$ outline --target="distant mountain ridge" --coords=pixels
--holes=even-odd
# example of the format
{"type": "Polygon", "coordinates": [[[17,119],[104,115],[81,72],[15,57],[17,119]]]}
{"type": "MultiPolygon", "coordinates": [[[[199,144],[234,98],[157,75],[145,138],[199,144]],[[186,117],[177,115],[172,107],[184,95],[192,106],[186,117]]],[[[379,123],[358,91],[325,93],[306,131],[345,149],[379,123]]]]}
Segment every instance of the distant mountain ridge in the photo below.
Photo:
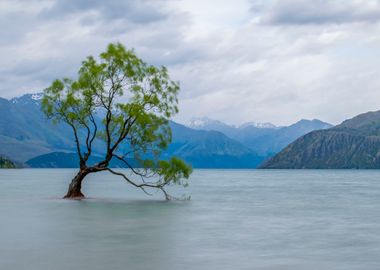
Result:
{"type": "Polygon", "coordinates": [[[244,123],[239,126],[231,125],[225,123],[221,121],[212,119],[207,117],[195,117],[188,121],[190,122],[184,125],[193,129],[214,130],[220,131],[220,130],[225,128],[228,129],[239,129],[248,127],[265,128],[278,128],[278,127],[271,123],[267,122],[262,123],[258,122],[250,122],[244,123]]]}
{"type": "Polygon", "coordinates": [[[290,143],[301,136],[315,130],[326,129],[333,126],[330,124],[316,119],[310,120],[303,119],[289,126],[278,127],[270,123],[254,124],[244,124],[238,127],[226,124],[220,121],[210,119],[205,117],[203,118],[196,118],[188,125],[194,128],[198,129],[219,131],[234,139],[247,146],[252,150],[262,156],[270,156],[278,152],[290,143]]]}
{"type": "Polygon", "coordinates": [[[281,128],[271,123],[267,122],[259,123],[261,122],[246,122],[248,123],[244,123],[239,126],[240,129],[249,127],[262,128],[269,128],[274,129],[281,128]]]}
{"type": "Polygon", "coordinates": [[[303,136],[288,146],[275,156],[263,164],[260,168],[287,169],[380,169],[380,110],[373,112],[368,112],[347,120],[341,124],[329,129],[316,131],[310,133],[303,136]]]}
{"type": "Polygon", "coordinates": [[[22,162],[37,155],[47,153],[54,151],[69,150],[75,150],[71,132],[63,125],[53,125],[51,122],[47,121],[40,108],[40,100],[37,100],[35,96],[31,94],[9,100],[0,98],[0,155],[5,155],[15,161],[22,162]]]}
{"type": "MultiPolygon", "coordinates": [[[[193,130],[171,121],[170,125],[172,129],[173,136],[173,140],[166,151],[164,151],[162,158],[168,158],[174,155],[182,158],[196,168],[255,168],[263,161],[264,157],[259,156],[251,150],[238,142],[232,140],[223,134],[215,131],[193,130]]],[[[48,168],[76,168],[78,163],[77,153],[54,152],[35,157],[27,161],[26,164],[31,167],[48,168]]],[[[125,167],[124,163],[113,160],[110,166],[117,167],[125,167]]],[[[93,156],[89,163],[99,162],[102,158],[99,156],[93,156]]],[[[131,164],[135,163],[132,160],[131,164]]]]}
{"type": "MultiPolygon", "coordinates": [[[[233,127],[222,122],[209,119],[203,122],[203,128],[193,129],[174,122],[170,123],[173,133],[173,140],[169,147],[163,154],[163,158],[174,155],[182,158],[197,168],[255,168],[267,158],[280,150],[291,141],[312,130],[323,128],[329,125],[318,120],[303,120],[289,127],[276,127],[270,124],[255,124],[249,123],[239,127],[233,127]]],[[[47,120],[41,110],[41,94],[28,94],[8,100],[0,97],[0,147],[0,155],[4,155],[19,163],[25,163],[29,166],[36,167],[66,167],[74,166],[72,155],[76,150],[71,130],[64,123],[56,125],[47,120]]],[[[102,143],[95,143],[94,156],[102,155],[102,143]]]]}
{"type": "Polygon", "coordinates": [[[250,149],[239,142],[230,138],[221,132],[216,131],[194,130],[171,121],[171,125],[173,136],[173,141],[166,152],[167,156],[171,155],[180,156],[198,168],[256,168],[266,157],[260,156],[250,149]],[[238,166],[233,164],[239,164],[238,166]]]}
{"type": "MultiPolygon", "coordinates": [[[[50,121],[47,120],[41,110],[41,94],[28,94],[23,96],[7,100],[0,97],[0,113],[2,116],[0,119],[0,154],[8,156],[13,160],[20,162],[26,162],[27,166],[38,167],[70,167],[76,164],[71,153],[75,152],[75,147],[72,133],[68,126],[64,124],[53,125],[50,121]]],[[[249,148],[219,132],[215,131],[194,130],[173,122],[171,122],[173,133],[173,140],[163,157],[167,157],[174,155],[181,157],[190,163],[195,167],[210,168],[254,168],[265,158],[258,155],[249,148]]],[[[94,151],[95,156],[99,156],[102,152],[101,144],[94,151]]]]}

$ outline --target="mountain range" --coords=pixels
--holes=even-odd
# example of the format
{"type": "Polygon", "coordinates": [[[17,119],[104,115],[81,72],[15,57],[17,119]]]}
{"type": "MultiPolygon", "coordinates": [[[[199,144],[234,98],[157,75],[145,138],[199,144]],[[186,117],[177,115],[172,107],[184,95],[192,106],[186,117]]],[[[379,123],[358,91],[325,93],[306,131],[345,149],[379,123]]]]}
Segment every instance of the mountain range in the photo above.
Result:
{"type": "Polygon", "coordinates": [[[264,163],[260,168],[283,169],[368,169],[380,168],[380,111],[361,114],[340,124],[330,129],[314,131],[303,136],[292,143],[275,156],[264,163]]]}
{"type": "MultiPolygon", "coordinates": [[[[170,123],[173,135],[173,140],[163,156],[167,157],[174,155],[184,159],[196,168],[255,168],[266,159],[279,151],[289,143],[301,136],[313,130],[327,128],[332,125],[316,120],[302,120],[288,127],[277,127],[269,123],[263,124],[248,123],[238,127],[231,126],[219,121],[207,119],[210,121],[202,121],[203,125],[186,126],[174,122],[170,123]]],[[[64,124],[55,125],[46,119],[41,110],[41,94],[29,94],[8,100],[0,97],[0,155],[6,156],[19,163],[23,163],[31,167],[76,167],[76,160],[74,140],[70,129],[64,124]]],[[[94,149],[94,162],[101,157],[102,149],[101,144],[97,144],[97,148],[94,149]]],[[[114,163],[113,166],[122,166],[122,164],[114,163]]]]}
{"type": "Polygon", "coordinates": [[[216,120],[212,120],[204,117],[205,118],[195,118],[190,122],[189,127],[196,129],[219,131],[234,139],[253,150],[256,154],[267,157],[276,153],[295,140],[303,135],[315,130],[326,129],[332,127],[332,125],[316,119],[312,120],[307,120],[303,119],[289,126],[278,127],[270,123],[247,123],[237,127],[230,125],[224,123],[216,120]]]}

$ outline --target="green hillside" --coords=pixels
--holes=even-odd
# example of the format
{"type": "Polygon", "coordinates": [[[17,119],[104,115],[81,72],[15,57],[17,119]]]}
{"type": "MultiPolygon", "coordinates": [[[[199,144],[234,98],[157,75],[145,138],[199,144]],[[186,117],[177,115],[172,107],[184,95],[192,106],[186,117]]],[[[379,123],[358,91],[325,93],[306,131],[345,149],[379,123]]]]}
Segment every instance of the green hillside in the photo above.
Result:
{"type": "Polygon", "coordinates": [[[288,146],[275,156],[263,164],[260,168],[283,169],[380,169],[380,111],[364,113],[346,121],[336,127],[325,130],[315,131],[303,136],[288,146]]]}

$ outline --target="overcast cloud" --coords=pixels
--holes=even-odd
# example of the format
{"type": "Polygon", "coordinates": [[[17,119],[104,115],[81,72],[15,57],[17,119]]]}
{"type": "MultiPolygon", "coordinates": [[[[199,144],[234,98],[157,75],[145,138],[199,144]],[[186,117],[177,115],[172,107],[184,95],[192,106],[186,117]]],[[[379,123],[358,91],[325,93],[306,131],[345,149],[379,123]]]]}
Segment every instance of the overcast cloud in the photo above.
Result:
{"type": "Polygon", "coordinates": [[[184,122],[193,117],[206,116],[235,124],[251,121],[270,122],[281,125],[291,123],[303,118],[316,118],[336,124],[347,118],[366,111],[380,109],[380,0],[152,0],[96,1],[84,0],[0,0],[0,97],[10,98],[24,93],[39,92],[50,84],[55,78],[75,76],[81,62],[87,55],[98,55],[111,42],[119,41],[132,48],[147,62],[158,65],[167,65],[173,79],[181,81],[180,113],[175,120],[184,122]]]}

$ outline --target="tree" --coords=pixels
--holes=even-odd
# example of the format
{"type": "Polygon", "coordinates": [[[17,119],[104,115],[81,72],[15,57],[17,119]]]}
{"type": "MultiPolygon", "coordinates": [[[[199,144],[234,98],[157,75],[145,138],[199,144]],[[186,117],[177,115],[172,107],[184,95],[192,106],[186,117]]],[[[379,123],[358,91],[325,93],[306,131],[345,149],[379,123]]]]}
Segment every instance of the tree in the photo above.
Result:
{"type": "Polygon", "coordinates": [[[108,45],[107,50],[99,55],[98,60],[91,56],[86,58],[79,70],[77,81],[66,78],[54,81],[51,86],[44,90],[44,95],[42,101],[42,108],[47,117],[55,122],[64,122],[71,127],[79,160],[79,171],[70,183],[67,193],[63,198],[84,198],[81,188],[83,180],[87,175],[102,171],[107,171],[124,179],[130,184],[148,193],[148,189],[160,189],[168,200],[170,196],[164,188],[171,184],[187,185],[186,181],[191,173],[191,168],[183,161],[175,157],[168,159],[162,159],[162,153],[167,147],[171,140],[171,130],[169,124],[169,119],[178,112],[177,105],[178,101],[179,83],[172,81],[165,67],[157,67],[147,64],[137,57],[133,50],[126,50],[124,46],[118,43],[108,45]],[[102,161],[91,165],[88,161],[93,152],[94,144],[101,144],[104,150],[102,161]],[[124,172],[119,172],[109,166],[112,160],[118,160],[131,170],[129,176],[124,172]],[[131,178],[138,176],[139,182],[131,178]]]}
{"type": "Polygon", "coordinates": [[[12,161],[7,158],[0,156],[0,168],[16,168],[16,164],[12,162],[12,161]]]}

